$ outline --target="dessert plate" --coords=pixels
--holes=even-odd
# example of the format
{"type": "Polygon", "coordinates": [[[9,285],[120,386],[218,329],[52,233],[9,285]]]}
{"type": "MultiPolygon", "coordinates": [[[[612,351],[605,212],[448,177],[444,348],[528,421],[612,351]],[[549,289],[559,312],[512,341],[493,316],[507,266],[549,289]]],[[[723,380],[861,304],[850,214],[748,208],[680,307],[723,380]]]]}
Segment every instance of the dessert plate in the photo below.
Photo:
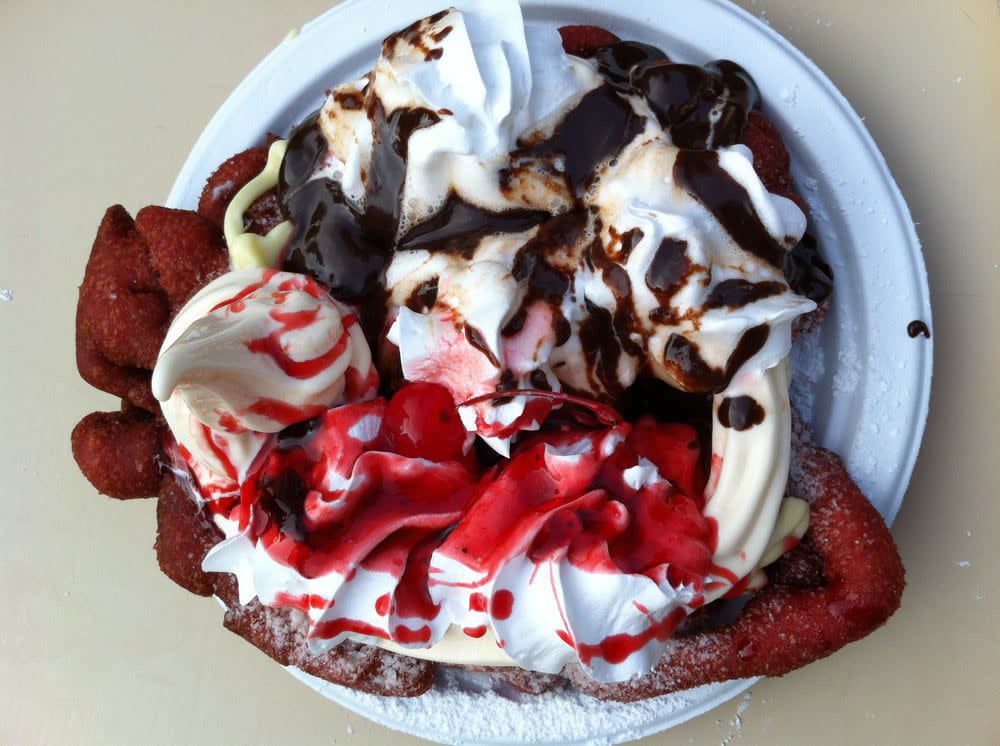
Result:
{"type": "MultiPolygon", "coordinates": [[[[722,0],[634,0],[610,10],[599,0],[522,0],[526,23],[554,26],[575,23],[600,24],[626,39],[636,39],[663,47],[676,60],[701,63],[721,57],[734,59],[749,70],[761,89],[767,114],[780,127],[793,159],[793,175],[812,210],[811,227],[837,277],[832,310],[820,333],[796,340],[792,399],[812,424],[819,442],[841,454],[859,485],[890,524],[899,509],[916,459],[926,419],[931,383],[932,340],[907,336],[907,324],[914,320],[931,321],[926,272],[909,210],[881,155],[857,114],[830,81],[800,51],[756,18],[722,0]]],[[[498,688],[472,673],[446,672],[432,691],[413,700],[372,696],[324,682],[292,668],[292,674],[328,698],[385,726],[444,743],[616,743],[661,731],[709,710],[746,689],[753,681],[733,681],[630,704],[599,702],[566,688],[533,697],[498,688]]],[[[381,40],[395,30],[460,0],[412,0],[385,4],[348,0],[311,22],[269,54],[236,89],[206,127],[182,169],[167,200],[167,206],[194,209],[206,177],[230,155],[260,142],[268,131],[282,133],[320,105],[327,87],[363,74],[377,57],[381,40]]]]}

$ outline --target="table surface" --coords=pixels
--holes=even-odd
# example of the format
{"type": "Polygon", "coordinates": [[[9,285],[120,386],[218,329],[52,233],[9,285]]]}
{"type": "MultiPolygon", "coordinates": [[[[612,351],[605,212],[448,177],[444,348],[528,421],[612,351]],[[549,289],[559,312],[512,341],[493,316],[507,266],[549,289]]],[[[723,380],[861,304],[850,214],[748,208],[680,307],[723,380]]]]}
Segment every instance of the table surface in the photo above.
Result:
{"type": "MultiPolygon", "coordinates": [[[[0,306],[0,501],[0,586],[7,601],[0,625],[0,652],[7,692],[0,705],[0,741],[8,743],[415,743],[336,706],[300,685],[267,658],[221,627],[218,606],[180,590],[159,573],[152,550],[154,502],[116,503],[98,496],[76,469],[67,446],[72,425],[87,411],[110,408],[109,399],[78,380],[73,363],[73,308],[91,238],[105,206],[122,200],[130,210],[161,201],[204,124],[246,72],[291,29],[323,11],[330,0],[153,3],[116,0],[81,3],[36,1],[0,3],[0,132],[3,142],[0,176],[0,286],[13,292],[0,306]]],[[[886,627],[832,657],[782,679],[758,682],[738,727],[739,699],[645,743],[843,743],[997,743],[1000,738],[997,568],[1000,502],[989,465],[997,450],[998,279],[1000,275],[1000,14],[995,0],[886,0],[873,4],[824,0],[746,0],[742,3],[814,59],[864,117],[908,200],[922,240],[930,277],[937,358],[930,420],[912,484],[894,529],[910,581],[902,608],[886,627]]]]}

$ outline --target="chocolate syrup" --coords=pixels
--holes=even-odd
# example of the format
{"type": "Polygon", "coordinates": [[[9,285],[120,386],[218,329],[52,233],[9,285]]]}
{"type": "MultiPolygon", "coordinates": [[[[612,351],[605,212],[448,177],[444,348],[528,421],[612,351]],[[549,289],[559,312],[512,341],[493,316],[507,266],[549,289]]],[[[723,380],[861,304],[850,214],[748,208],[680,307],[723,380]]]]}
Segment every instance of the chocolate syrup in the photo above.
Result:
{"type": "Polygon", "coordinates": [[[920,320],[914,320],[909,323],[907,327],[907,333],[910,338],[915,338],[922,335],[926,338],[931,338],[931,333],[926,323],[920,320]]]}
{"type": "Polygon", "coordinates": [[[594,57],[598,64],[598,71],[606,81],[620,91],[627,93],[635,92],[631,83],[631,72],[640,64],[659,61],[668,62],[669,60],[665,52],[655,46],[635,41],[623,41],[600,48],[595,52],[594,57]]]}
{"type": "Polygon", "coordinates": [[[664,363],[687,391],[697,392],[718,393],[725,389],[743,364],[759,351],[767,341],[770,331],[768,324],[763,324],[748,329],[742,336],[730,356],[724,369],[716,368],[705,361],[695,343],[676,333],[672,334],[667,342],[664,353],[664,363]]]}
{"type": "Polygon", "coordinates": [[[600,270],[602,279],[616,300],[612,319],[615,341],[629,356],[640,357],[644,351],[643,345],[635,341],[634,335],[644,340],[643,329],[636,315],[631,280],[624,267],[614,262],[607,254],[601,241],[596,237],[586,249],[583,256],[585,262],[592,268],[600,270]]]}
{"type": "Polygon", "coordinates": [[[503,233],[513,233],[525,231],[539,224],[550,216],[546,211],[519,208],[496,212],[487,210],[466,202],[452,191],[439,211],[407,232],[398,242],[397,250],[427,249],[433,251],[449,251],[459,253],[471,258],[471,254],[485,236],[503,233]]]}
{"type": "Polygon", "coordinates": [[[778,268],[782,268],[786,253],[785,248],[772,237],[760,219],[746,190],[720,165],[718,153],[714,151],[690,150],[680,150],[677,155],[673,170],[674,181],[699,201],[722,225],[733,239],[741,248],[778,268]]]}
{"type": "Polygon", "coordinates": [[[580,240],[587,223],[586,213],[582,211],[573,211],[552,217],[542,224],[534,236],[518,249],[511,270],[513,276],[525,290],[521,305],[502,330],[503,335],[509,337],[514,336],[522,330],[530,306],[539,300],[547,302],[552,308],[558,346],[564,343],[569,339],[571,329],[560,309],[561,302],[570,288],[571,280],[569,275],[549,263],[548,257],[568,250],[580,240]]]}
{"type": "Polygon", "coordinates": [[[833,271],[821,256],[815,237],[807,232],[795,247],[786,254],[783,264],[783,271],[787,281],[794,292],[815,301],[818,305],[831,296],[833,286],[833,271]]]}
{"type": "Polygon", "coordinates": [[[662,308],[668,307],[673,296],[683,285],[693,268],[686,252],[688,242],[668,237],[662,240],[651,262],[645,279],[648,287],[657,297],[662,308]]]}
{"type": "Polygon", "coordinates": [[[437,123],[441,119],[438,114],[425,108],[397,109],[387,115],[381,102],[375,95],[369,98],[368,112],[373,124],[373,136],[372,157],[366,184],[365,220],[369,224],[367,229],[390,245],[397,233],[401,208],[400,201],[406,174],[409,139],[414,132],[437,123]]]}
{"type": "Polygon", "coordinates": [[[576,107],[570,111],[556,127],[548,140],[524,147],[524,153],[536,155],[562,155],[565,159],[565,171],[571,188],[577,192],[588,185],[598,165],[616,155],[644,129],[645,118],[635,114],[631,106],[609,85],[603,85],[584,95],[576,107]]]}
{"type": "Polygon", "coordinates": [[[430,309],[436,301],[438,293],[438,277],[430,279],[421,283],[415,288],[405,303],[406,307],[415,312],[419,313],[430,309]]]}
{"type": "Polygon", "coordinates": [[[728,60],[720,60],[701,67],[694,65],[659,61],[642,63],[632,70],[631,80],[635,90],[644,96],[661,125],[670,132],[671,140],[677,147],[700,150],[729,146],[740,141],[745,130],[749,113],[760,105],[759,92],[752,78],[742,67],[728,60]]]}
{"type": "Polygon", "coordinates": [[[276,434],[275,439],[276,446],[280,449],[289,449],[302,446],[310,440],[317,430],[321,427],[323,420],[322,416],[292,424],[276,434]]]}
{"type": "Polygon", "coordinates": [[[499,361],[487,343],[481,331],[476,327],[466,323],[464,326],[464,333],[470,345],[481,352],[489,361],[492,365],[498,369],[502,367],[499,361]]]}
{"type": "Polygon", "coordinates": [[[765,298],[780,294],[786,289],[783,283],[776,281],[753,282],[741,279],[731,279],[720,282],[710,292],[705,302],[705,307],[711,309],[728,308],[732,309],[739,308],[765,298]]]}
{"type": "Polygon", "coordinates": [[[634,421],[645,415],[650,415],[661,422],[677,422],[695,425],[710,422],[712,411],[712,396],[702,393],[690,393],[682,391],[657,378],[649,376],[641,376],[629,387],[615,403],[615,407],[626,420],[634,421]]]}
{"type": "Polygon", "coordinates": [[[585,300],[587,315],[579,324],[579,336],[585,359],[589,361],[588,374],[592,389],[596,391],[605,390],[612,398],[622,395],[623,389],[618,379],[618,364],[622,350],[615,333],[613,317],[609,310],[585,300]]]}
{"type": "MultiPolygon", "coordinates": [[[[443,19],[448,11],[441,11],[424,19],[419,19],[408,26],[386,37],[382,43],[382,55],[391,57],[400,43],[404,42],[423,53],[424,59],[428,61],[441,58],[443,51],[439,48],[434,48],[427,45],[424,39],[424,31],[430,26],[443,19]]],[[[452,26],[447,26],[431,36],[434,42],[441,42],[452,30],[452,26]]]]}
{"type": "Polygon", "coordinates": [[[763,408],[754,398],[747,396],[738,396],[736,397],[725,397],[719,405],[718,414],[718,420],[725,427],[740,431],[744,431],[762,423],[766,415],[763,408]]]}

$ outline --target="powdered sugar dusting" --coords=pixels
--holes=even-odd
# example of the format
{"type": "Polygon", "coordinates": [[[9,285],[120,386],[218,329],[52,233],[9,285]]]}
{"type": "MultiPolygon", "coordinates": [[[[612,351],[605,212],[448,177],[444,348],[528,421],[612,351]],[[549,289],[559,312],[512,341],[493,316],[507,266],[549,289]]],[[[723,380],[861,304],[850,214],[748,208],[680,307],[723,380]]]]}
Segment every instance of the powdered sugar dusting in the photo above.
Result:
{"type": "Polygon", "coordinates": [[[800,334],[794,341],[792,347],[792,382],[790,388],[790,395],[793,403],[803,418],[808,422],[812,422],[817,387],[825,371],[826,366],[823,346],[818,331],[807,334],[800,334]]]}
{"type": "MultiPolygon", "coordinates": [[[[703,687],[684,692],[631,703],[621,703],[595,700],[564,685],[539,695],[522,694],[495,677],[467,670],[441,668],[436,686],[419,698],[382,697],[364,694],[330,684],[289,666],[291,673],[324,695],[391,727],[403,727],[412,734],[449,744],[484,743],[612,744],[634,739],[661,730],[677,714],[676,723],[688,718],[694,706],[699,711],[707,710],[732,696],[747,684],[739,681],[703,687]]],[[[745,698],[736,714],[741,723],[750,699],[745,698]]]]}
{"type": "Polygon", "coordinates": [[[12,289],[8,288],[0,288],[0,301],[5,302],[9,302],[13,300],[13,293],[12,289]]]}
{"type": "Polygon", "coordinates": [[[743,717],[748,709],[752,698],[752,692],[748,690],[745,693],[739,705],[735,716],[729,721],[730,733],[721,741],[721,746],[729,746],[734,740],[743,738],[744,732],[744,724],[743,717]]]}

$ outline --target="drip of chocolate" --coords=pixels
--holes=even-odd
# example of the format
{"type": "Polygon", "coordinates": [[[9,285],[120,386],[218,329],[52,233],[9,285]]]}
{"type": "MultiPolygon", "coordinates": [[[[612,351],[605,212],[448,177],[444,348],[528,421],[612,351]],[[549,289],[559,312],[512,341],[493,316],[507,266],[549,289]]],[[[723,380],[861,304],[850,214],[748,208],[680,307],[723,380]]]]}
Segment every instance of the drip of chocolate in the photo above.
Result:
{"type": "Polygon", "coordinates": [[[464,326],[465,335],[470,345],[481,352],[489,360],[492,365],[498,369],[502,367],[499,361],[487,343],[481,331],[476,327],[466,323],[464,326]]]}
{"type": "Polygon", "coordinates": [[[694,150],[680,150],[677,155],[673,170],[674,181],[699,201],[721,224],[741,248],[778,268],[782,267],[787,253],[784,247],[772,237],[760,219],[746,190],[720,165],[718,153],[714,151],[694,150]]]}
{"type": "Polygon", "coordinates": [[[643,63],[633,69],[631,79],[635,90],[644,96],[661,125],[670,132],[671,140],[679,148],[702,150],[733,145],[740,141],[746,126],[749,112],[759,107],[760,99],[758,89],[749,74],[734,62],[720,59],[703,67],[662,61],[643,63]]]}
{"type": "Polygon", "coordinates": [[[695,343],[676,333],[672,334],[666,344],[664,354],[664,364],[683,388],[688,391],[695,392],[718,393],[725,389],[741,367],[764,346],[770,333],[770,328],[766,323],[747,329],[741,337],[723,369],[716,368],[705,361],[695,343]]]}
{"type": "MultiPolygon", "coordinates": [[[[422,52],[425,60],[430,61],[441,58],[443,49],[428,46],[425,40],[425,29],[446,17],[448,10],[436,13],[424,19],[419,19],[408,26],[386,37],[382,43],[382,54],[386,56],[392,56],[399,45],[405,43],[422,52]]],[[[432,35],[433,41],[440,43],[452,30],[452,26],[447,26],[432,35]]]]}
{"type": "Polygon", "coordinates": [[[595,53],[594,58],[598,64],[598,70],[602,77],[612,86],[624,93],[634,93],[634,88],[631,82],[632,71],[640,65],[645,63],[660,62],[670,62],[665,52],[655,46],[635,41],[621,41],[616,43],[602,47],[595,53]]]}
{"type": "MultiPolygon", "coordinates": [[[[603,281],[615,298],[615,309],[611,319],[614,332],[614,341],[626,354],[636,357],[641,356],[644,351],[643,345],[635,341],[634,335],[644,339],[640,322],[636,315],[631,280],[624,267],[614,262],[607,254],[601,241],[595,238],[584,252],[584,261],[593,268],[599,270],[603,281]]],[[[602,357],[609,357],[606,352],[602,357]]]]}
{"type": "Polygon", "coordinates": [[[539,224],[549,217],[549,213],[539,210],[517,208],[498,212],[486,210],[463,200],[452,191],[439,211],[407,232],[398,242],[397,250],[427,249],[433,251],[449,251],[459,253],[469,257],[485,236],[504,233],[515,233],[525,231],[539,224]]]}
{"type": "Polygon", "coordinates": [[[920,320],[912,320],[907,327],[907,333],[910,338],[915,338],[918,336],[922,336],[929,339],[931,335],[930,331],[926,323],[920,320]]]}
{"type": "Polygon", "coordinates": [[[521,304],[501,331],[507,337],[514,336],[522,330],[529,309],[536,301],[544,301],[551,307],[556,328],[557,345],[564,344],[569,338],[571,330],[559,307],[571,285],[571,276],[549,263],[548,258],[575,245],[581,238],[587,223],[586,213],[582,211],[573,211],[552,217],[542,224],[536,234],[517,251],[512,268],[512,275],[525,289],[521,304]]]}
{"type": "Polygon", "coordinates": [[[597,167],[617,154],[641,132],[645,125],[645,118],[637,115],[627,101],[623,100],[611,85],[603,85],[586,94],[556,127],[549,139],[535,144],[525,144],[522,153],[540,156],[562,156],[565,160],[565,173],[573,190],[578,192],[589,184],[597,167]]]}
{"type": "Polygon", "coordinates": [[[656,295],[662,309],[669,307],[672,297],[681,287],[693,270],[692,265],[686,253],[687,242],[668,237],[663,239],[651,262],[645,279],[649,289],[656,295]]]}
{"type": "Polygon", "coordinates": [[[289,139],[279,176],[278,193],[284,215],[294,224],[296,230],[284,254],[283,269],[308,274],[329,287],[334,298],[350,302],[363,301],[362,322],[368,339],[376,339],[381,331],[385,311],[383,281],[399,219],[399,203],[405,176],[408,141],[413,132],[439,121],[438,115],[426,109],[398,109],[387,117],[379,99],[370,96],[368,110],[373,124],[372,162],[367,183],[364,210],[360,209],[346,198],[339,182],[325,178],[311,178],[328,155],[328,147],[319,126],[317,113],[308,118],[294,130],[289,139]]]}
{"type": "Polygon", "coordinates": [[[795,247],[786,254],[783,264],[783,271],[787,281],[794,292],[815,301],[818,305],[831,296],[833,286],[833,271],[821,256],[815,237],[807,233],[795,247]]]}
{"type": "Polygon", "coordinates": [[[406,307],[415,312],[419,313],[430,309],[436,301],[438,293],[438,278],[434,277],[433,279],[422,282],[415,288],[405,303],[406,307]]]}
{"type": "Polygon", "coordinates": [[[732,309],[738,308],[768,297],[783,293],[786,289],[783,283],[776,281],[753,282],[741,279],[731,279],[720,282],[710,292],[705,302],[705,307],[709,309],[727,308],[732,309]]]}
{"type": "Polygon", "coordinates": [[[597,391],[604,390],[614,397],[620,396],[623,390],[619,382],[617,369],[622,350],[616,339],[613,316],[609,310],[585,300],[587,315],[581,322],[579,328],[579,338],[586,358],[589,362],[588,373],[592,389],[597,391]]]}
{"type": "Polygon", "coordinates": [[[748,396],[738,396],[736,397],[725,397],[720,404],[718,410],[718,420],[725,427],[740,431],[745,431],[763,422],[765,415],[764,409],[756,400],[748,396]]]}

